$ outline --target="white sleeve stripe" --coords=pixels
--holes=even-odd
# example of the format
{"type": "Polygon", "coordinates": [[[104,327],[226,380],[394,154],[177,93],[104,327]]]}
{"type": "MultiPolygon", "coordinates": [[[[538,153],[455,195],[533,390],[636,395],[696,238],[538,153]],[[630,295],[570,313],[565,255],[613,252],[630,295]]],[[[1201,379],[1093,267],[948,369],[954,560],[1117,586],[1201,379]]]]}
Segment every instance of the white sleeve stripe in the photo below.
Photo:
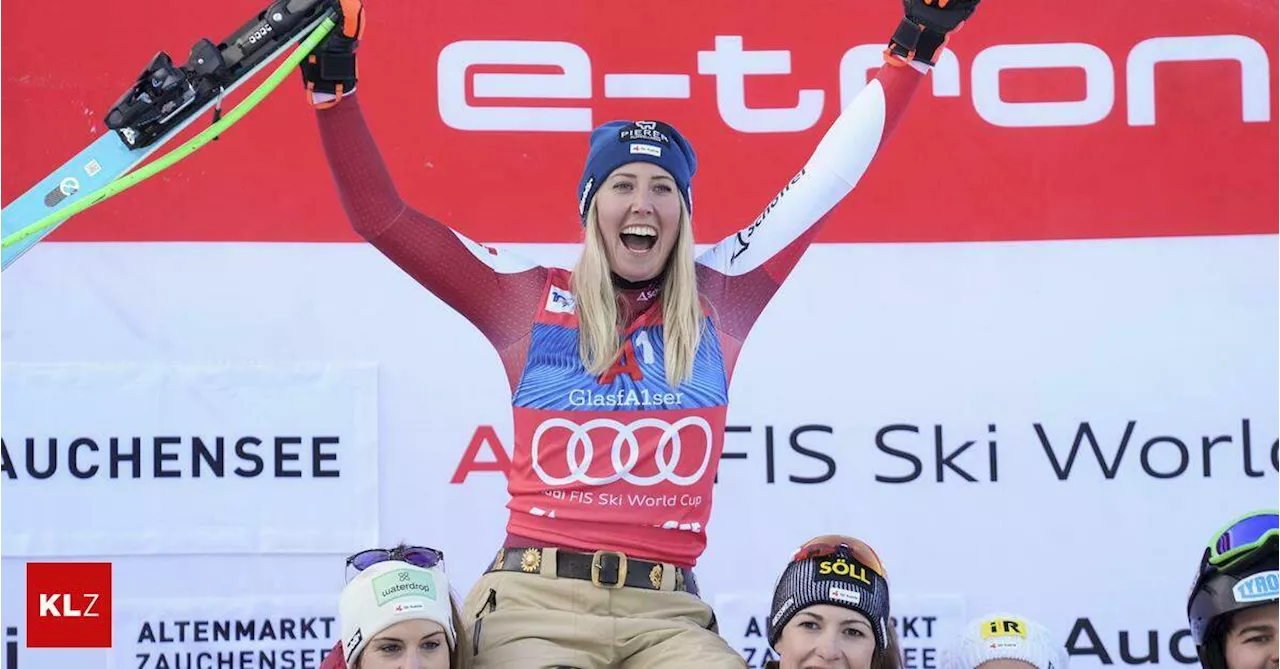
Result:
{"type": "Polygon", "coordinates": [[[455,230],[450,229],[466,248],[478,259],[497,273],[506,274],[513,274],[536,268],[538,264],[524,257],[514,253],[503,251],[474,242],[455,230]]]}
{"type": "Polygon", "coordinates": [[[865,172],[879,147],[883,134],[886,112],[884,91],[879,81],[871,81],[846,108],[827,132],[802,170],[768,204],[763,211],[749,226],[725,239],[699,257],[697,261],[727,275],[741,275],[759,267],[794,241],[817,222],[849,193],[865,172]]]}
{"type": "MultiPolygon", "coordinates": [[[[884,91],[879,81],[873,81],[838,118],[819,144],[809,162],[816,172],[822,169],[829,169],[846,180],[851,191],[865,172],[879,147],[883,134],[886,110],[884,91]]],[[[830,202],[826,209],[834,206],[837,202],[830,202]]]]}

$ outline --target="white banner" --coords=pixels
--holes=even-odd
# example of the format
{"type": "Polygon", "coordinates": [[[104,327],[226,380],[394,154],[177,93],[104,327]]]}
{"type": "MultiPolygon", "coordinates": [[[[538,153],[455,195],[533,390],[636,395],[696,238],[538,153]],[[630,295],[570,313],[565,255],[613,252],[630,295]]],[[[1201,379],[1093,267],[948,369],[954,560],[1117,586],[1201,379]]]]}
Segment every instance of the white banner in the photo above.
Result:
{"type": "Polygon", "coordinates": [[[147,363],[21,364],[7,362],[3,367],[3,538],[5,556],[39,556],[310,552],[338,551],[377,540],[378,499],[377,372],[372,364],[194,365],[147,363]]]}
{"type": "Polygon", "coordinates": [[[198,669],[256,669],[269,667],[283,669],[317,669],[341,634],[333,599],[238,598],[123,600],[116,608],[116,642],[112,650],[115,666],[142,669],[176,669],[183,666],[198,669]]]}
{"type": "MultiPolygon", "coordinates": [[[[1067,643],[1074,669],[1153,664],[1174,668],[1195,662],[1184,619],[1187,589],[1208,535],[1242,511],[1276,504],[1280,392],[1280,298],[1276,236],[993,244],[817,245],[809,251],[751,333],[736,371],[707,550],[696,569],[705,598],[718,607],[722,633],[739,649],[755,648],[757,663],[766,644],[747,633],[750,616],[760,618],[789,552],[809,537],[835,532],[861,536],[876,548],[887,565],[900,630],[917,651],[912,669],[930,669],[961,618],[1007,610],[1044,622],[1067,643]]],[[[326,537],[324,559],[339,570],[343,554],[406,540],[443,548],[456,591],[466,592],[504,539],[507,499],[501,466],[511,456],[510,390],[493,347],[472,326],[366,245],[45,244],[4,274],[5,362],[60,360],[112,363],[124,358],[168,366],[211,360],[295,364],[358,357],[378,364],[378,446],[357,463],[347,458],[348,435],[332,425],[350,405],[335,383],[287,402],[261,397],[235,405],[236,419],[206,423],[108,422],[100,388],[71,394],[84,408],[14,432],[15,400],[48,411],[59,402],[22,398],[5,371],[4,438],[12,457],[19,436],[77,438],[65,416],[96,416],[93,437],[211,434],[342,435],[341,479],[260,477],[243,480],[261,512],[307,512],[285,525],[301,536],[326,537]],[[302,487],[330,485],[306,499],[297,502],[302,487]]],[[[203,477],[147,480],[151,492],[180,484],[187,514],[202,508],[206,524],[257,531],[260,518],[211,503],[204,486],[231,483],[203,477]]],[[[75,479],[61,460],[57,478],[3,480],[6,501],[21,485],[117,491],[135,480],[75,479]]],[[[101,551],[93,523],[124,523],[110,515],[68,516],[74,506],[60,501],[62,528],[101,551]]],[[[39,523],[18,517],[22,502],[4,508],[4,556],[16,555],[10,532],[34,533],[39,523]]],[[[563,266],[574,258],[572,246],[525,246],[512,249],[563,266]]],[[[205,596],[138,584],[118,598],[205,596]]],[[[341,584],[324,580],[307,592],[336,603],[341,584]]],[[[236,377],[241,393],[264,387],[262,378],[236,377]]],[[[232,387],[201,378],[191,393],[232,387]]],[[[178,416],[202,417],[192,401],[178,416]]],[[[144,472],[152,472],[152,450],[144,450],[144,472]]],[[[282,586],[263,580],[263,597],[282,586]]],[[[7,598],[3,617],[17,619],[7,598]]]]}
{"type": "Polygon", "coordinates": [[[29,652],[25,650],[27,645],[27,601],[26,596],[27,564],[14,560],[0,559],[0,669],[18,669],[18,657],[29,652]]]}

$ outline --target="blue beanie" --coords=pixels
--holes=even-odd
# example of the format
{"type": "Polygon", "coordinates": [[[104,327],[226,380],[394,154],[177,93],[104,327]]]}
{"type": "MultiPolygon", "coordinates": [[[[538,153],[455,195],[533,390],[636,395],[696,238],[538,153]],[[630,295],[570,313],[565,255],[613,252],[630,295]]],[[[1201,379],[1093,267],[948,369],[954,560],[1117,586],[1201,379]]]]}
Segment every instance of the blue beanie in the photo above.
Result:
{"type": "Polygon", "coordinates": [[[693,148],[681,134],[668,124],[657,121],[612,121],[595,128],[590,135],[590,147],[584,171],[578,186],[580,218],[585,226],[587,209],[603,181],[620,166],[634,162],[649,162],[666,170],[674,179],[687,208],[692,212],[691,179],[696,172],[697,160],[693,148]]]}

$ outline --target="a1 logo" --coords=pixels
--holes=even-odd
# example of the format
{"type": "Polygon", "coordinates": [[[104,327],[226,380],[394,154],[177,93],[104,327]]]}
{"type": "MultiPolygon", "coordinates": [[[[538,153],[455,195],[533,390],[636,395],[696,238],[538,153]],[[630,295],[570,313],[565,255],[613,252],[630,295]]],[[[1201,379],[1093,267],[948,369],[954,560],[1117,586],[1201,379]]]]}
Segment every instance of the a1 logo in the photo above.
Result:
{"type": "Polygon", "coordinates": [[[640,364],[640,360],[647,364],[653,364],[655,359],[654,348],[649,338],[649,331],[640,329],[634,336],[626,339],[623,344],[618,359],[614,365],[601,376],[598,381],[602,385],[610,385],[618,375],[625,374],[630,376],[632,380],[638,382],[644,380],[644,374],[640,364]],[[639,353],[640,359],[636,359],[639,353]]]}

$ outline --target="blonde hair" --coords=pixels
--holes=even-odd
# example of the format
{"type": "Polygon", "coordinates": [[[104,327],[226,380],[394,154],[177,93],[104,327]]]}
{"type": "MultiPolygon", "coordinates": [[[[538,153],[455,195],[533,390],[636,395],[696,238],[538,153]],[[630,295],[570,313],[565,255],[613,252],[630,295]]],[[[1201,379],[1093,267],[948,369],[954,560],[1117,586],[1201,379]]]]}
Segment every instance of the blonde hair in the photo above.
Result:
{"type": "MultiPolygon", "coordinates": [[[[593,199],[587,215],[584,249],[573,271],[571,290],[574,296],[579,325],[579,355],[588,372],[597,376],[604,374],[618,359],[622,346],[620,329],[626,325],[620,322],[617,297],[593,199]]],[[[682,200],[676,243],[667,261],[661,291],[663,315],[663,342],[666,379],[671,387],[677,387],[692,376],[694,360],[703,332],[703,313],[697,284],[691,216],[682,200]]]]}
{"type": "MultiPolygon", "coordinates": [[[[450,597],[451,609],[455,631],[455,644],[450,650],[450,669],[469,669],[472,665],[472,655],[469,648],[470,640],[467,627],[461,615],[461,606],[458,598],[452,592],[450,597]]],[[[897,667],[887,669],[898,669],[897,667]]]]}

